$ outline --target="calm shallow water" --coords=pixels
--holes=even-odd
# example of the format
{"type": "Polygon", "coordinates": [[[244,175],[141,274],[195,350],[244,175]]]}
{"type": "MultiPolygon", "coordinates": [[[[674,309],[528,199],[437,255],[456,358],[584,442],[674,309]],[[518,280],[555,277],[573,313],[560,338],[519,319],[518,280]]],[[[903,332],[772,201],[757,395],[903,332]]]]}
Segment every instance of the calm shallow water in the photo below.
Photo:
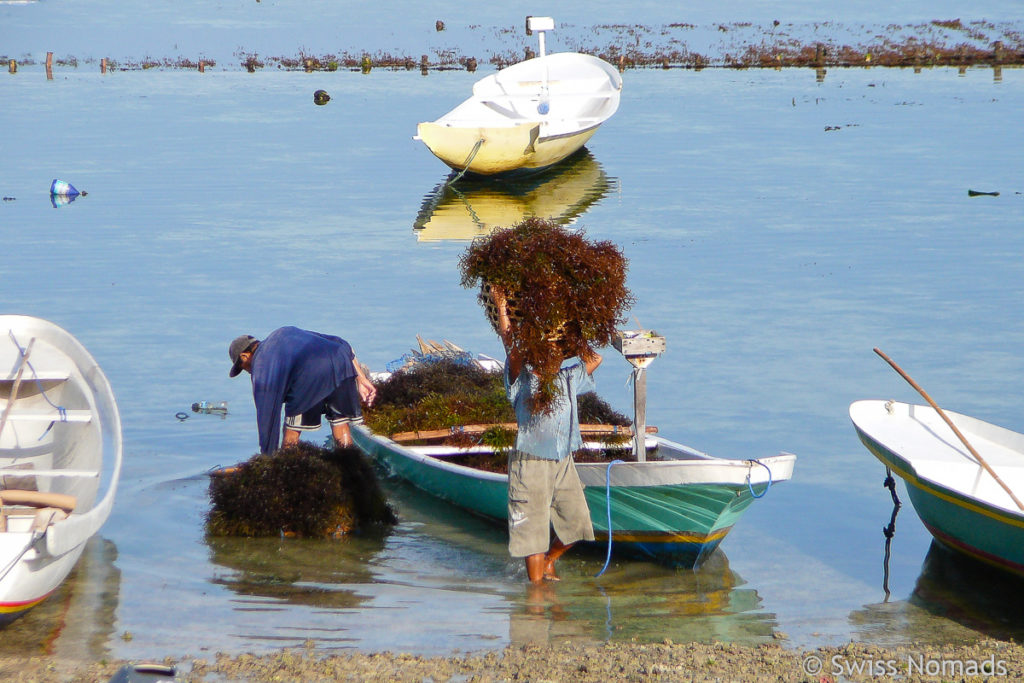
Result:
{"type": "MultiPolygon", "coordinates": [[[[597,581],[601,550],[570,555],[554,594],[531,595],[520,564],[509,559],[499,530],[399,486],[390,490],[403,522],[390,537],[341,543],[204,539],[207,469],[245,459],[257,449],[249,383],[227,379],[226,345],[235,335],[291,324],[344,335],[370,367],[380,368],[415,344],[416,333],[498,356],[499,347],[471,293],[460,288],[455,265],[466,241],[424,238],[423,216],[447,170],[411,137],[417,121],[435,117],[463,98],[477,75],[462,73],[215,73],[58,71],[50,82],[38,66],[0,78],[3,174],[0,210],[0,310],[49,318],[76,334],[105,369],[117,393],[125,429],[126,462],[114,514],[61,594],[4,632],[4,650],[147,658],[200,652],[261,650],[313,640],[317,647],[438,653],[562,639],[723,640],[761,642],[779,629],[797,646],[846,641],[964,640],[985,633],[1022,634],[1019,615],[970,612],[954,597],[960,569],[929,554],[929,537],[907,505],[898,518],[885,594],[882,532],[892,513],[882,467],[858,442],[845,410],[851,401],[868,397],[920,400],[870,349],[880,346],[920,382],[941,405],[1020,430],[1022,357],[1024,169],[1019,158],[1023,71],[993,70],[830,70],[821,82],[808,70],[626,72],[622,109],[591,141],[582,185],[553,177],[571,209],[543,209],[624,247],[639,321],[667,336],[669,351],[650,368],[648,418],[665,435],[722,457],[754,457],[786,450],[799,454],[795,476],[750,509],[711,564],[696,573],[619,560],[597,581]],[[89,195],[55,210],[47,193],[52,178],[70,181],[89,195]],[[174,417],[202,399],[229,401],[230,416],[174,417]],[[334,98],[325,108],[311,103],[318,87],[334,98]],[[968,197],[967,189],[1001,191],[998,197],[968,197]]],[[[628,365],[609,351],[597,378],[601,392],[621,411],[629,406],[628,365]]],[[[533,211],[555,191],[508,191],[508,215],[533,211]]],[[[499,201],[470,187],[443,210],[478,204],[481,213],[499,201]]]]}

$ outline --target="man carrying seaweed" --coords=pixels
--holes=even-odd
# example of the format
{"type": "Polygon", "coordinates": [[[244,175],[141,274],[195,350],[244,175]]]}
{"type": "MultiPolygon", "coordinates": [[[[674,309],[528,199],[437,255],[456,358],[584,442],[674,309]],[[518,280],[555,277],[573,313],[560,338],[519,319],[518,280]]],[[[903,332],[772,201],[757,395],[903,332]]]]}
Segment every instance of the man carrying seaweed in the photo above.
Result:
{"type": "Polygon", "coordinates": [[[627,261],[619,248],[609,241],[590,241],[581,231],[567,230],[548,218],[530,217],[509,228],[500,228],[473,242],[459,259],[462,286],[480,288],[479,300],[506,350],[505,387],[517,419],[516,448],[509,460],[509,515],[510,554],[525,558],[530,580],[536,585],[556,578],[554,563],[575,541],[595,539],[590,514],[572,455],[582,447],[576,395],[594,389],[592,374],[603,359],[593,349],[610,344],[634,299],[626,284],[627,261]]]}
{"type": "Polygon", "coordinates": [[[279,448],[282,403],[285,408],[283,447],[299,442],[300,432],[319,429],[322,415],[326,415],[337,445],[344,448],[353,445],[349,425],[362,422],[361,400],[370,406],[376,395],[376,389],[366,377],[348,342],[338,337],[287,326],[274,331],[261,341],[250,335],[239,336],[228,346],[232,365],[229,376],[234,377],[244,370],[250,373],[252,384],[261,453],[272,453],[279,448]]]}
{"type": "MultiPolygon", "coordinates": [[[[514,340],[506,296],[500,287],[491,287],[491,294],[498,311],[497,329],[507,353],[504,374],[506,393],[514,408],[518,428],[515,449],[509,457],[508,515],[509,519],[509,550],[512,557],[524,557],[529,580],[534,584],[558,580],[554,563],[577,541],[595,539],[588,506],[572,455],[583,446],[580,432],[576,396],[596,388],[592,375],[603,359],[591,349],[563,363],[554,379],[553,396],[549,404],[540,409],[535,405],[540,383],[537,373],[526,363],[514,340]]],[[[563,356],[556,342],[551,342],[551,353],[563,356]]]]}

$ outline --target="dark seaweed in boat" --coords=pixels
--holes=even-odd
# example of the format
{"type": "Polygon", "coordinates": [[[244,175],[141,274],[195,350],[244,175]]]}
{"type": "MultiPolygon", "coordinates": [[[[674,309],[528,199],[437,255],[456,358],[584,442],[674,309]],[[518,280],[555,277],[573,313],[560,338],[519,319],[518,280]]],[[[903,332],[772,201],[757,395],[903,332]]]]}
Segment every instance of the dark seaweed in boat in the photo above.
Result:
{"type": "MultiPolygon", "coordinates": [[[[489,472],[507,474],[507,452],[495,452],[493,453],[468,453],[463,455],[445,456],[441,458],[446,462],[489,472]]],[[[609,463],[616,459],[626,461],[635,461],[636,459],[627,444],[625,447],[613,447],[601,449],[582,449],[576,452],[573,457],[577,463],[609,463]]],[[[648,453],[648,460],[658,459],[648,453]]]]}
{"type": "MultiPolygon", "coordinates": [[[[515,423],[515,416],[505,394],[502,372],[489,372],[475,365],[469,365],[454,359],[443,358],[404,368],[377,385],[378,393],[374,406],[364,408],[364,422],[374,432],[387,435],[408,431],[436,430],[471,424],[490,424],[515,423]]],[[[580,423],[628,426],[632,420],[615,410],[593,391],[577,397],[580,423]]],[[[464,448],[484,444],[503,452],[514,445],[514,431],[495,426],[480,435],[454,433],[443,440],[441,444],[464,448]]],[[[599,439],[609,443],[625,443],[625,437],[607,435],[599,439]]]]}

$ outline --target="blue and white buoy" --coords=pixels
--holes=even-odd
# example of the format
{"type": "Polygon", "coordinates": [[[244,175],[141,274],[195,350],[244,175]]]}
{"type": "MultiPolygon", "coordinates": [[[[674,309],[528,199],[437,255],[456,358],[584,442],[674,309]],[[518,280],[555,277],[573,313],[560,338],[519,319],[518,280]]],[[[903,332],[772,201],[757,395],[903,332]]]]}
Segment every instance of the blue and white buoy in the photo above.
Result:
{"type": "Polygon", "coordinates": [[[75,197],[81,194],[73,185],[65,181],[54,179],[51,184],[50,192],[52,196],[71,197],[75,197]]]}
{"type": "Polygon", "coordinates": [[[51,203],[55,209],[73,202],[79,196],[85,196],[87,192],[81,192],[68,182],[56,179],[51,182],[50,195],[51,203]]]}

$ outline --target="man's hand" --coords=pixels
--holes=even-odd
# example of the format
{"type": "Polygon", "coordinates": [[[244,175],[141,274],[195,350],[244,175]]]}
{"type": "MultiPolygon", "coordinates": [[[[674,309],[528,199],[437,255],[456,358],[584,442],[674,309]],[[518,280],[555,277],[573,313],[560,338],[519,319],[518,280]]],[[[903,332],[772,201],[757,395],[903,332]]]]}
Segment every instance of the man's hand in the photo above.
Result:
{"type": "Polygon", "coordinates": [[[376,397],[377,390],[375,386],[368,380],[361,376],[357,376],[357,387],[361,400],[368,406],[372,405],[376,397]]]}
{"type": "Polygon", "coordinates": [[[585,352],[581,356],[588,373],[592,375],[593,373],[601,363],[603,359],[601,355],[588,346],[585,352]]]}

